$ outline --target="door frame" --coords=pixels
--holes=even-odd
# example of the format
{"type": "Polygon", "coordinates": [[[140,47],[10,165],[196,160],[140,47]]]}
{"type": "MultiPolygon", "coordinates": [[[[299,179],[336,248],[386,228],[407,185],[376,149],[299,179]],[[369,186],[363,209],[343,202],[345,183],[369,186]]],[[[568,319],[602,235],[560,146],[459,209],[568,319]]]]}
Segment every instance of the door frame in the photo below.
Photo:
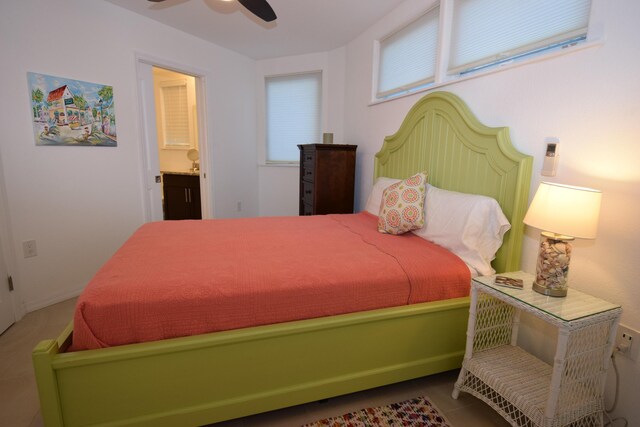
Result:
{"type": "Polygon", "coordinates": [[[12,277],[5,254],[8,251],[4,244],[7,237],[5,233],[5,228],[3,225],[0,229],[0,270],[6,273],[7,277],[0,276],[0,311],[0,335],[18,320],[18,318],[15,305],[14,292],[10,291],[8,285],[8,277],[12,277]]]}
{"type": "Polygon", "coordinates": [[[152,156],[158,157],[157,139],[152,139],[153,134],[157,137],[155,126],[155,105],[150,105],[145,94],[144,81],[153,81],[150,67],[155,66],[195,77],[197,129],[200,170],[200,187],[202,218],[206,219],[210,218],[213,211],[213,203],[212,186],[208,184],[211,176],[209,154],[206,106],[206,77],[209,73],[204,70],[188,65],[175,62],[136,51],[135,60],[140,132],[141,181],[143,193],[143,207],[145,222],[160,220],[155,203],[153,193],[155,183],[155,176],[159,174],[159,170],[151,171],[152,156]],[[152,122],[154,128],[150,128],[152,122]]]}
{"type": "MultiPolygon", "coordinates": [[[[3,289],[2,292],[7,301],[5,308],[10,310],[8,318],[13,317],[13,324],[22,318],[26,313],[25,307],[22,301],[18,277],[17,279],[16,256],[14,250],[14,245],[6,186],[4,180],[0,180],[0,210],[3,214],[0,217],[0,263],[2,263],[8,275],[13,277],[14,290],[9,292],[7,278],[0,276],[0,285],[3,289]]],[[[4,176],[2,157],[0,152],[0,176],[4,176]]],[[[0,327],[0,334],[5,331],[0,327]]]]}

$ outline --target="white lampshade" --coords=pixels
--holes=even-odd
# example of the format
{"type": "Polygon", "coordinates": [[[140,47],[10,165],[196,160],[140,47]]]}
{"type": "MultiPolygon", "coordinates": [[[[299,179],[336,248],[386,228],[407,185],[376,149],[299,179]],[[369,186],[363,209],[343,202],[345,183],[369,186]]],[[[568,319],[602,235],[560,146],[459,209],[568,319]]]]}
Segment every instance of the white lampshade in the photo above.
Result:
{"type": "Polygon", "coordinates": [[[598,190],[546,182],[541,183],[527,212],[523,222],[528,225],[548,232],[577,238],[592,239],[596,237],[602,193],[598,190]]]}

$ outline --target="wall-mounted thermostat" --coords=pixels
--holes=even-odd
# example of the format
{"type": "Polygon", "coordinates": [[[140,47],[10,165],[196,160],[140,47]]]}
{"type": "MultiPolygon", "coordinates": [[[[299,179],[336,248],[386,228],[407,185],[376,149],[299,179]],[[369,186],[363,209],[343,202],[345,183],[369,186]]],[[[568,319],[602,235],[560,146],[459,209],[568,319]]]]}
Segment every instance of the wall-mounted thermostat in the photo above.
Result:
{"type": "Polygon", "coordinates": [[[546,176],[555,176],[556,174],[557,165],[559,158],[559,153],[558,149],[559,145],[559,138],[547,137],[544,142],[545,142],[545,152],[541,174],[541,175],[546,176]]]}

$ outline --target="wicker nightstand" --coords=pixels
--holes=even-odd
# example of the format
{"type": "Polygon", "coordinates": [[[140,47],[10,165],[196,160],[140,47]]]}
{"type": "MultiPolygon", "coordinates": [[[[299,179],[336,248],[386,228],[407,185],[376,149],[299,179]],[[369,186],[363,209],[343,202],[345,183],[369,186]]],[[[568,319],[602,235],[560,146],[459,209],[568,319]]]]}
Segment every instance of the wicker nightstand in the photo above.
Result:
{"type": "Polygon", "coordinates": [[[516,272],[503,275],[524,280],[524,289],[512,289],[495,285],[495,276],[478,277],[472,280],[470,313],[468,326],[466,351],[461,371],[453,392],[454,399],[464,390],[486,402],[514,426],[603,426],[605,372],[608,366],[621,311],[621,307],[572,289],[565,298],[548,297],[533,291],[531,287],[534,277],[528,273],[516,272]],[[559,328],[553,367],[516,346],[520,314],[523,310],[559,328]]]}

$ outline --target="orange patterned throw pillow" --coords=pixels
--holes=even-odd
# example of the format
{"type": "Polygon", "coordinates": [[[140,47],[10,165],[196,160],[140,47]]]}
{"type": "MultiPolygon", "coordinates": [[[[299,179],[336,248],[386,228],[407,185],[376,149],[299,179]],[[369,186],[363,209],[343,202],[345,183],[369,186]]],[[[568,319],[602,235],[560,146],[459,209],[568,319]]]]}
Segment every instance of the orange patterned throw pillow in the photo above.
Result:
{"type": "Polygon", "coordinates": [[[411,177],[387,187],[384,191],[378,217],[378,231],[385,233],[397,235],[405,233],[412,230],[421,229],[424,225],[424,207],[427,177],[426,173],[419,173],[411,177]]]}

